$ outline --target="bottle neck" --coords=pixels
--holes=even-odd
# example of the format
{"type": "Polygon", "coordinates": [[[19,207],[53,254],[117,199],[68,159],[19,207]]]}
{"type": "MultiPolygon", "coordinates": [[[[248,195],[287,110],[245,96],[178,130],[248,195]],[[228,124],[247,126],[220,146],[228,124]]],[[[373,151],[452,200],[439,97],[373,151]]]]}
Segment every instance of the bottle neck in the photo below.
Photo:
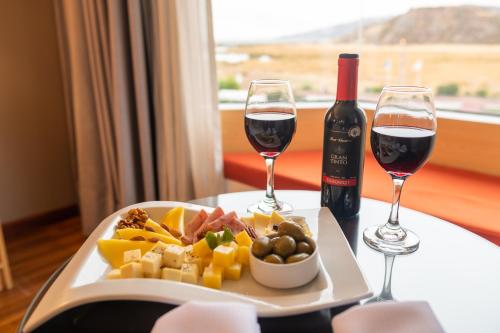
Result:
{"type": "Polygon", "coordinates": [[[353,101],[357,100],[357,91],[358,71],[358,67],[359,59],[353,59],[339,58],[338,63],[338,75],[337,92],[336,101],[353,101]]]}

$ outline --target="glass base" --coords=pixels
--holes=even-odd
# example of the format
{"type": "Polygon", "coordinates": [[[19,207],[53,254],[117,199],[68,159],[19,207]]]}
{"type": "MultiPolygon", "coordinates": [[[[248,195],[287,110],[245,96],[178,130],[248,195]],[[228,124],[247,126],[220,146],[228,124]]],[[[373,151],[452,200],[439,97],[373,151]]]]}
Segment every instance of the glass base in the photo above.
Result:
{"type": "Polygon", "coordinates": [[[386,238],[381,236],[380,231],[385,226],[372,226],[365,229],[363,235],[363,239],[366,244],[373,249],[380,252],[387,254],[396,255],[409,254],[414,252],[418,249],[420,241],[417,235],[413,232],[409,230],[405,229],[401,229],[403,236],[401,239],[391,239],[390,237],[386,238]]]}
{"type": "Polygon", "coordinates": [[[380,302],[389,301],[395,301],[395,299],[390,294],[388,295],[379,294],[379,295],[374,296],[366,300],[363,304],[367,304],[380,302]]]}
{"type": "Polygon", "coordinates": [[[285,214],[285,213],[289,213],[293,211],[293,207],[289,204],[285,202],[279,201],[268,201],[265,199],[261,201],[248,207],[247,211],[251,213],[256,213],[254,212],[265,214],[270,214],[274,211],[285,214]]]}

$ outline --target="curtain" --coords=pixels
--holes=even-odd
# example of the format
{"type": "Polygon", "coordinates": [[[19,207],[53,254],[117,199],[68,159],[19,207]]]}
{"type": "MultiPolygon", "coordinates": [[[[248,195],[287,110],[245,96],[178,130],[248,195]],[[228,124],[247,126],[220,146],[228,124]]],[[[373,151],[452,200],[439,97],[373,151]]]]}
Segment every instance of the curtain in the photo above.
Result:
{"type": "Polygon", "coordinates": [[[121,207],[137,202],[155,200],[175,200],[182,201],[217,194],[223,187],[220,121],[217,106],[214,49],[210,0],[54,0],[70,132],[75,161],[75,173],[78,185],[80,208],[84,232],[89,233],[105,217],[121,207]]]}

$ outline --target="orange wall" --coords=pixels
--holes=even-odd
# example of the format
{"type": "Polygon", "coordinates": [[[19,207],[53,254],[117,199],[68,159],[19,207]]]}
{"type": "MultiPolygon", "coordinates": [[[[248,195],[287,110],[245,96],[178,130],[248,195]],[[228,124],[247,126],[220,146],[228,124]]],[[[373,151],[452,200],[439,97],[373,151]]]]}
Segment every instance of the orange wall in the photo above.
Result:
{"type": "Polygon", "coordinates": [[[57,43],[57,39],[52,0],[24,0],[22,1],[0,1],[0,8],[0,218],[5,221],[10,221],[74,204],[77,199],[72,177],[67,129],[57,43]]]}

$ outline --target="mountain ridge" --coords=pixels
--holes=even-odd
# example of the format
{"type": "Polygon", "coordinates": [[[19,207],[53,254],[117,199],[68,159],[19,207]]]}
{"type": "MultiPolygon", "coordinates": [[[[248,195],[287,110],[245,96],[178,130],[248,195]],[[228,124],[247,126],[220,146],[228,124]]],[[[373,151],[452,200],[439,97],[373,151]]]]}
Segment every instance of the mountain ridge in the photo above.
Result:
{"type": "MultiPolygon", "coordinates": [[[[404,40],[410,44],[500,44],[500,7],[492,7],[469,5],[461,6],[429,7],[414,8],[403,14],[392,17],[382,18],[366,19],[362,30],[363,42],[370,44],[396,44],[404,40]]],[[[276,42],[313,42],[339,42],[346,43],[358,41],[358,22],[350,22],[300,34],[278,38],[276,42]]]]}

